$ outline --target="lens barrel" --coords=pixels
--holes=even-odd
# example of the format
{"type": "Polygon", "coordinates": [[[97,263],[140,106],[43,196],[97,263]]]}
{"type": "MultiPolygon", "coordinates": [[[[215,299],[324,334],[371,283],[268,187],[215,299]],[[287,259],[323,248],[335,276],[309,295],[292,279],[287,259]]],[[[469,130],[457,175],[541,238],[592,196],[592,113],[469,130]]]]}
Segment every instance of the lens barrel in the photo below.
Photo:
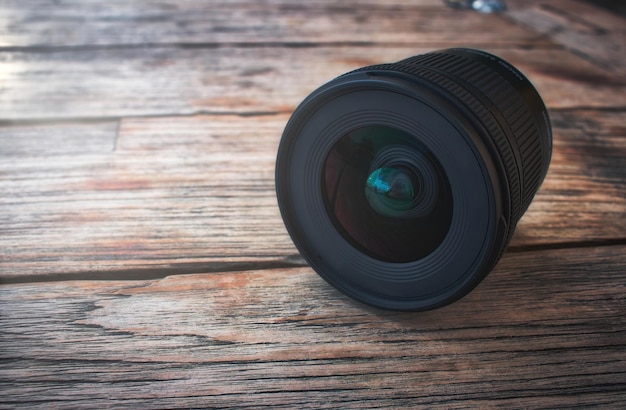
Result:
{"type": "Polygon", "coordinates": [[[313,92],[296,109],[284,130],[276,161],[276,192],[283,220],[297,248],[319,275],[342,292],[360,301],[378,307],[397,310],[425,310],[443,306],[464,296],[488,274],[500,258],[513,234],[517,223],[530,204],[547,172],[552,150],[552,138],[549,116],[539,94],[524,75],[501,58],[479,50],[457,48],[437,51],[412,57],[395,63],[364,67],[338,77],[313,92]]]}

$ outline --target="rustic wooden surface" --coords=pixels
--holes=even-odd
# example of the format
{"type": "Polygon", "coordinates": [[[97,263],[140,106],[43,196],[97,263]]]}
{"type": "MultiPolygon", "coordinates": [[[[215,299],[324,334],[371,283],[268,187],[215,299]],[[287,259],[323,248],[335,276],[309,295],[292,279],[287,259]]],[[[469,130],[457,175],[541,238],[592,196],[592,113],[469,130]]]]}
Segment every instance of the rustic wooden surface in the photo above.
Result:
{"type": "Polygon", "coordinates": [[[447,8],[436,0],[194,1],[171,2],[3,0],[0,4],[0,408],[28,407],[57,408],[147,407],[152,408],[228,407],[347,408],[394,407],[580,407],[626,408],[626,19],[577,0],[509,1],[505,14],[489,15],[447,8]],[[478,47],[498,54],[515,64],[534,82],[550,109],[555,135],[553,161],[545,182],[517,230],[509,251],[488,278],[466,298],[441,310],[417,314],[383,312],[359,305],[336,292],[303,263],[283,227],[274,196],[273,166],[280,133],[295,106],[316,86],[350,69],[450,46],[478,47]]]}

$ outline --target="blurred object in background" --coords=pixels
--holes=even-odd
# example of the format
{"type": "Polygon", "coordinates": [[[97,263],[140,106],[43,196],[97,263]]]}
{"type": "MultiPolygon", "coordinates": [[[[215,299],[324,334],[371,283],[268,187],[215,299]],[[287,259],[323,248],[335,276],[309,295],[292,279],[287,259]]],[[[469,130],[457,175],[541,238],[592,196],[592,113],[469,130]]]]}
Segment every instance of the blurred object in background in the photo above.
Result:
{"type": "Polygon", "coordinates": [[[479,12],[484,13],[494,13],[504,11],[506,8],[504,1],[500,0],[444,0],[445,4],[450,7],[460,9],[472,9],[479,12]]]}
{"type": "MultiPolygon", "coordinates": [[[[496,13],[506,10],[506,3],[502,0],[444,0],[444,3],[449,7],[459,9],[469,9],[484,13],[496,13]]],[[[599,6],[619,15],[626,16],[626,3],[622,0],[582,0],[584,1],[599,6]]]]}

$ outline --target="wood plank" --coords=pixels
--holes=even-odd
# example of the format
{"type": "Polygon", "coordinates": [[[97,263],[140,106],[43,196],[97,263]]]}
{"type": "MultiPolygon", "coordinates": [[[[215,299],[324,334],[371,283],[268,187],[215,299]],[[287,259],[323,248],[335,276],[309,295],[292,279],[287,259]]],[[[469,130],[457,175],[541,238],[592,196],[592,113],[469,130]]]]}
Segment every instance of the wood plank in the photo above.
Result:
{"type": "MultiPolygon", "coordinates": [[[[172,148],[171,139],[163,143],[158,150],[128,151],[127,137],[120,138],[118,151],[84,155],[53,155],[44,160],[39,156],[9,157],[0,163],[0,243],[0,271],[3,278],[19,275],[56,274],[154,268],[185,270],[190,263],[208,265],[210,270],[223,269],[233,263],[241,268],[250,263],[285,263],[295,251],[282,226],[273,189],[273,166],[279,134],[275,132],[287,122],[285,115],[252,117],[221,116],[160,121],[155,129],[169,123],[166,134],[188,148],[186,152],[172,148]],[[195,144],[185,137],[197,140],[195,144]]],[[[121,133],[132,133],[134,124],[122,125],[121,133]]],[[[156,132],[148,132],[148,138],[160,139],[156,132]]]]}
{"type": "Polygon", "coordinates": [[[435,0],[403,1],[343,1],[339,4],[335,1],[201,1],[108,1],[106,5],[96,2],[74,1],[35,1],[5,0],[0,5],[0,47],[34,47],[147,46],[168,44],[277,43],[400,43],[436,47],[459,44],[459,40],[476,45],[509,45],[524,46],[549,45],[550,41],[538,39],[536,33],[519,25],[512,25],[501,16],[462,12],[445,7],[442,1],[435,0]]]}
{"type": "MultiPolygon", "coordinates": [[[[414,47],[276,47],[246,48],[227,47],[213,48],[156,48],[145,50],[85,50],[48,53],[0,53],[0,110],[4,120],[60,119],[112,117],[212,113],[290,112],[314,89],[338,75],[364,65],[396,61],[402,58],[432,50],[414,47]]],[[[536,86],[550,108],[593,107],[626,107],[626,82],[563,49],[490,49],[520,68],[536,86]]]]}
{"type": "Polygon", "coordinates": [[[497,406],[512,408],[565,407],[593,404],[609,408],[626,407],[626,287],[626,246],[529,252],[507,254],[492,274],[466,298],[445,308],[420,314],[385,312],[367,308],[341,296],[308,268],[186,275],[148,281],[42,283],[0,286],[0,400],[3,404],[72,407],[276,407],[323,408],[411,406],[458,408],[497,406]]]}
{"type": "MultiPolygon", "coordinates": [[[[279,140],[288,114],[251,116],[219,115],[208,116],[124,119],[121,123],[115,152],[59,155],[57,146],[48,158],[39,154],[5,157],[0,164],[0,281],[46,280],[76,278],[151,277],[180,272],[225,270],[302,263],[282,224],[274,193],[274,162],[279,140]]],[[[623,241],[626,228],[626,142],[622,111],[577,110],[552,112],[555,134],[553,161],[546,181],[518,227],[511,247],[518,250],[545,245],[553,246],[623,241]]]]}
{"type": "Polygon", "coordinates": [[[552,0],[548,1],[540,0],[513,0],[505,13],[515,21],[524,25],[539,33],[543,34],[588,60],[613,72],[621,77],[622,81],[626,80],[626,19],[618,15],[607,11],[588,2],[572,0],[552,0]]]}
{"type": "Polygon", "coordinates": [[[0,157],[24,156],[28,157],[62,155],[74,155],[113,152],[115,145],[119,121],[101,120],[73,122],[53,122],[22,124],[6,124],[0,125],[0,157]]]}
{"type": "Polygon", "coordinates": [[[446,9],[441,0],[311,0],[231,0],[85,1],[0,1],[0,408],[191,408],[266,407],[279,408],[371,408],[408,407],[479,408],[626,407],[626,149],[623,20],[573,0],[508,0],[509,14],[489,15],[446,9]],[[451,45],[483,48],[503,56],[528,74],[550,107],[555,129],[554,159],[547,180],[519,226],[510,250],[489,277],[468,297],[444,309],[420,314],[384,312],[362,306],[335,291],[302,262],[283,228],[274,196],[273,167],[278,140],[291,111],[313,88],[339,74],[362,65],[388,61],[451,45]]]}
{"type": "Polygon", "coordinates": [[[575,110],[571,111],[552,112],[551,117],[555,134],[552,161],[546,180],[518,226],[511,246],[520,247],[562,242],[589,242],[613,239],[625,240],[626,234],[626,130],[624,126],[625,112],[620,110],[614,111],[575,110]]]}

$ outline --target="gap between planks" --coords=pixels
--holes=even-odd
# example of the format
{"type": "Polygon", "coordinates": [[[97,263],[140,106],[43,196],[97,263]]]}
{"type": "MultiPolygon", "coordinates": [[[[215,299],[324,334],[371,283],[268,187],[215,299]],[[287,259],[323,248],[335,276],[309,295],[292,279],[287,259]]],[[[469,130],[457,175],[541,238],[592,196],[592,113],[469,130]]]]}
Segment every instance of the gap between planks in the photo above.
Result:
{"type": "MultiPolygon", "coordinates": [[[[109,270],[105,271],[90,271],[66,273],[50,273],[27,275],[8,275],[0,276],[0,285],[11,285],[56,282],[91,281],[144,281],[164,279],[164,278],[185,275],[196,275],[220,273],[225,274],[240,272],[300,268],[309,266],[300,254],[295,254],[280,261],[234,262],[188,263],[177,264],[173,263],[168,267],[159,267],[109,270]]],[[[626,238],[618,238],[618,239],[581,242],[568,242],[545,244],[512,246],[506,249],[505,254],[537,253],[553,251],[578,249],[582,250],[591,248],[620,247],[626,245],[626,238]]]]}

